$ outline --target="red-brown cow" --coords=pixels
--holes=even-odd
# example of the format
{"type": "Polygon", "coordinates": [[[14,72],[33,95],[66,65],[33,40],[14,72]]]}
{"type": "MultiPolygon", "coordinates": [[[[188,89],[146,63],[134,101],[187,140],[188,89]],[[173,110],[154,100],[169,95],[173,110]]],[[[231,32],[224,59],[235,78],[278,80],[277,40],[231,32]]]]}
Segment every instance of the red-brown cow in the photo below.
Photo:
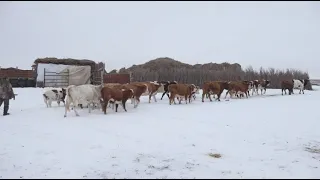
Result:
{"type": "Polygon", "coordinates": [[[169,100],[169,104],[171,105],[173,101],[175,103],[174,97],[179,97],[179,104],[181,104],[181,101],[184,96],[187,105],[187,103],[189,98],[189,103],[191,103],[191,96],[193,92],[195,89],[195,85],[185,84],[172,84],[168,86],[168,90],[170,94],[169,100]]]}
{"type": "Polygon", "coordinates": [[[119,104],[121,104],[126,112],[127,112],[125,105],[127,100],[133,96],[134,91],[131,89],[121,89],[115,88],[103,87],[101,90],[101,99],[102,109],[105,115],[108,103],[115,103],[116,105],[116,111],[117,113],[118,105],[119,104]]]}
{"type": "Polygon", "coordinates": [[[288,94],[286,92],[287,89],[289,91],[289,95],[293,94],[294,82],[293,80],[289,81],[288,80],[285,80],[281,81],[282,96],[283,95],[283,91],[286,93],[284,94],[288,94]]]}
{"type": "Polygon", "coordinates": [[[202,98],[202,102],[204,102],[204,99],[205,95],[209,95],[208,96],[210,100],[211,102],[212,100],[210,94],[212,95],[216,94],[218,96],[216,100],[220,101],[220,97],[222,92],[221,91],[220,87],[220,83],[212,81],[208,82],[204,82],[202,89],[203,91],[202,98]]]}

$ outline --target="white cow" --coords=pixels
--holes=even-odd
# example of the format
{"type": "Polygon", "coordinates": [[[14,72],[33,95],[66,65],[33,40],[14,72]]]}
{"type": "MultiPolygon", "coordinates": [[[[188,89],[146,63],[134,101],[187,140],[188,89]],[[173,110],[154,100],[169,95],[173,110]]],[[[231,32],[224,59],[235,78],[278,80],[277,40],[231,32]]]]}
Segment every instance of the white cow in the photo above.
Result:
{"type": "Polygon", "coordinates": [[[53,107],[51,106],[53,101],[56,101],[59,107],[60,105],[60,101],[62,101],[65,105],[65,101],[64,101],[66,94],[66,89],[62,88],[63,89],[54,88],[56,89],[50,89],[45,91],[43,95],[43,98],[45,103],[47,107],[53,107]]]}
{"type": "Polygon", "coordinates": [[[78,104],[88,104],[89,113],[91,113],[91,109],[90,106],[91,104],[100,103],[101,94],[101,90],[103,87],[103,85],[97,85],[97,86],[89,84],[83,84],[85,85],[81,85],[77,86],[73,85],[68,86],[67,90],[66,91],[66,98],[65,113],[64,117],[68,116],[67,115],[67,111],[70,111],[70,107],[69,109],[71,102],[73,105],[73,109],[77,117],[79,115],[76,109],[78,106],[78,104]]]}
{"type": "Polygon", "coordinates": [[[301,90],[299,92],[300,95],[302,90],[303,94],[304,94],[304,89],[307,84],[308,84],[309,80],[307,79],[301,80],[297,79],[293,79],[293,85],[294,87],[292,88],[301,90]]]}

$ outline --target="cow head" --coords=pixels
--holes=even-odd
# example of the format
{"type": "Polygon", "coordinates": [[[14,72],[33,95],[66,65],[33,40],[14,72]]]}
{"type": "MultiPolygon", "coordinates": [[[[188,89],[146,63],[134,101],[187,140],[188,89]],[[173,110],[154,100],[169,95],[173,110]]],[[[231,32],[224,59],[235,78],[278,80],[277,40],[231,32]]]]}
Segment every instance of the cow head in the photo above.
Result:
{"type": "Polygon", "coordinates": [[[265,85],[266,87],[270,85],[271,81],[270,83],[270,80],[263,80],[265,81],[265,85]]]}
{"type": "Polygon", "coordinates": [[[63,87],[61,91],[62,95],[62,100],[64,103],[65,96],[66,98],[66,89],[64,88],[63,87]]]}
{"type": "Polygon", "coordinates": [[[194,94],[196,91],[197,90],[195,85],[194,84],[190,84],[188,87],[190,90],[191,94],[194,94]]]}

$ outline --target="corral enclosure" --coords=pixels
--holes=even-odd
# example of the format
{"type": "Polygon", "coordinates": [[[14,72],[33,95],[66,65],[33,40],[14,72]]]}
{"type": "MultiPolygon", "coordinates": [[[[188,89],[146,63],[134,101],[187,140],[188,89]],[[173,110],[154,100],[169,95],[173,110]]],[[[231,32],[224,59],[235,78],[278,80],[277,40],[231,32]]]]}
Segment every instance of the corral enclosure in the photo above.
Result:
{"type": "Polygon", "coordinates": [[[63,59],[52,58],[46,58],[40,59],[35,60],[33,67],[37,74],[37,87],[65,87],[69,85],[93,84],[99,84],[103,81],[100,80],[104,73],[104,64],[100,63],[96,64],[94,61],[88,60],[63,59]]]}

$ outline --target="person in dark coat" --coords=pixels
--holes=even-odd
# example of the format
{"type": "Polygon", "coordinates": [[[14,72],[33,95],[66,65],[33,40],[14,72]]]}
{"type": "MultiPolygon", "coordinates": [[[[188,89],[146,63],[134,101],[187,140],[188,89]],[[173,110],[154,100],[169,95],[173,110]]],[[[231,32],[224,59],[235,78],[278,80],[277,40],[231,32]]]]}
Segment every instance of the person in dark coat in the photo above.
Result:
{"type": "Polygon", "coordinates": [[[0,108],[4,103],[4,108],[3,115],[5,115],[3,116],[10,115],[8,112],[9,108],[9,100],[13,98],[15,101],[15,97],[12,86],[7,77],[5,77],[0,79],[0,108]]]}

